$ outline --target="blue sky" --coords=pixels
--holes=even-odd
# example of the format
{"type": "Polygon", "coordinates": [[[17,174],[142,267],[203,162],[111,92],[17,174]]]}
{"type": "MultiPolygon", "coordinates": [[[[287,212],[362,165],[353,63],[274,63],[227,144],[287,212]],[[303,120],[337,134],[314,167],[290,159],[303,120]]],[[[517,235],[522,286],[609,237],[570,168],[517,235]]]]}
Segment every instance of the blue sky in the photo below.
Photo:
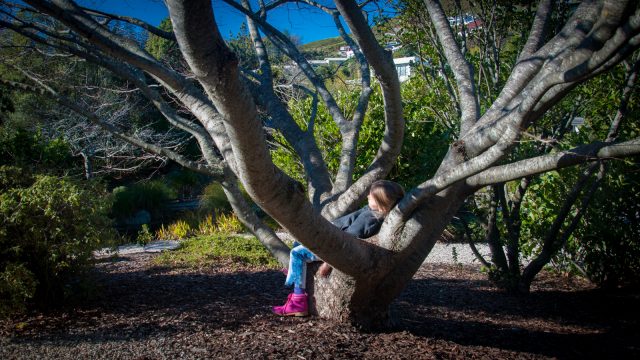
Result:
{"type": "MultiPolygon", "coordinates": [[[[282,31],[287,29],[290,34],[298,36],[303,44],[322,39],[339,36],[331,18],[320,10],[306,8],[300,12],[298,4],[287,4],[272,12],[268,17],[269,21],[282,31]]],[[[108,12],[139,18],[154,25],[158,25],[162,19],[168,16],[167,10],[162,0],[81,0],[77,2],[84,6],[108,12]]],[[[245,18],[237,11],[229,7],[220,0],[213,0],[214,12],[221,32],[226,38],[231,34],[236,34],[245,18]]],[[[251,0],[251,3],[258,3],[254,0],[251,0]]]]}

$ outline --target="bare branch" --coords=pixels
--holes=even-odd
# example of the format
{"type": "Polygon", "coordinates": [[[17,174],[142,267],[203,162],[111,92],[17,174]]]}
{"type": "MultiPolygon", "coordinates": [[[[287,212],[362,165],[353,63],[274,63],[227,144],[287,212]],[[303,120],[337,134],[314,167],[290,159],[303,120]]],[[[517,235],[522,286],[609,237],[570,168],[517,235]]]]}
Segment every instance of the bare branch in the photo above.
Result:
{"type": "Polygon", "coordinates": [[[466,180],[467,185],[473,188],[478,188],[498,182],[505,182],[528,176],[559,169],[566,167],[601,159],[612,159],[636,155],[640,153],[640,138],[636,138],[622,143],[598,142],[577,147],[573,149],[569,150],[541,156],[491,168],[484,171],[466,180]]]}
{"type": "Polygon", "coordinates": [[[472,67],[465,59],[456,42],[452,31],[442,8],[438,2],[433,0],[424,0],[440,41],[443,46],[445,55],[454,74],[458,87],[460,97],[461,117],[460,136],[464,136],[475,122],[480,118],[480,108],[477,99],[472,67]]]}
{"type": "Polygon", "coordinates": [[[284,34],[252,12],[246,9],[232,0],[222,0],[226,3],[250,18],[257,23],[260,27],[269,37],[274,44],[299,66],[305,75],[318,91],[321,97],[325,103],[332,117],[338,126],[342,128],[348,124],[331,93],[326,88],[322,79],[318,76],[305,58],[284,34]]]}
{"type": "Polygon", "coordinates": [[[139,19],[126,16],[122,16],[84,7],[79,8],[83,10],[88,14],[105,18],[112,20],[116,20],[126,22],[140,27],[146,30],[155,35],[168,40],[175,41],[175,36],[170,32],[165,31],[149,24],[139,19]]]}
{"type": "Polygon", "coordinates": [[[82,106],[74,102],[28,74],[23,74],[39,84],[39,88],[2,79],[0,80],[3,84],[20,90],[34,92],[43,95],[48,95],[62,105],[85,117],[95,124],[115,135],[121,139],[134,145],[144,150],[148,151],[157,155],[167,157],[186,168],[190,169],[197,172],[220,178],[222,174],[222,165],[215,166],[205,165],[188,160],[181,155],[162,147],[153,144],[147,143],[134,136],[131,136],[123,132],[112,125],[106,123],[93,113],[89,112],[82,106]]]}
{"type": "Polygon", "coordinates": [[[167,1],[177,40],[184,55],[195,75],[224,117],[224,124],[237,160],[237,172],[248,193],[267,212],[314,253],[353,276],[359,277],[367,273],[372,255],[382,256],[383,249],[373,249],[351,236],[339,230],[317,213],[307,199],[301,186],[279,170],[271,161],[252,98],[241,81],[236,57],[228,48],[217,29],[210,2],[206,0],[188,1],[169,0],[167,1]],[[273,189],[283,189],[274,193],[273,189]],[[313,233],[309,234],[309,229],[313,229],[313,233]]]}
{"type": "MultiPolygon", "coordinates": [[[[260,84],[258,92],[254,92],[254,97],[262,102],[271,116],[275,128],[281,131],[287,140],[294,148],[301,159],[308,181],[308,191],[313,201],[314,205],[319,207],[321,196],[331,191],[331,180],[321,152],[313,138],[313,128],[302,131],[286,108],[274,92],[274,87],[270,64],[264,44],[254,21],[251,17],[247,16],[247,22],[260,64],[261,71],[259,76],[260,84]]],[[[243,6],[249,11],[251,10],[248,0],[243,0],[243,6]]]]}
{"type": "Polygon", "coordinates": [[[554,0],[541,0],[538,4],[538,9],[537,9],[533,24],[529,33],[529,38],[521,51],[517,61],[517,63],[530,56],[538,50],[542,46],[546,32],[547,32],[551,17],[554,0]]]}

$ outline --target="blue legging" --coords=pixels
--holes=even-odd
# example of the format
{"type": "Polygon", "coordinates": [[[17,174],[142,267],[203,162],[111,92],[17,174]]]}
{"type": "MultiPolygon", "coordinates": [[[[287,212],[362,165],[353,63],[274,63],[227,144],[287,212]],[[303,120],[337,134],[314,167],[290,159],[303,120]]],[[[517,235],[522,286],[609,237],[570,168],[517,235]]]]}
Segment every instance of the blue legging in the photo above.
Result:
{"type": "Polygon", "coordinates": [[[318,257],[305,247],[294,242],[294,246],[290,251],[290,256],[288,272],[285,285],[289,286],[293,285],[298,288],[305,289],[306,281],[306,277],[307,263],[320,260],[318,257]]]}

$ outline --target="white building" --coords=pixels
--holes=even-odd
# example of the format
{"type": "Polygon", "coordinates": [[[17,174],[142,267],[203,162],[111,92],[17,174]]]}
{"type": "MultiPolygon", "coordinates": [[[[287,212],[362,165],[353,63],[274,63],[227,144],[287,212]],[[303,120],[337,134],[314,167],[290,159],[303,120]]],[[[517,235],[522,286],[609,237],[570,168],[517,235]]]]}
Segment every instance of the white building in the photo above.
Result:
{"type": "Polygon", "coordinates": [[[351,48],[351,47],[346,45],[344,46],[340,46],[338,53],[342,56],[348,58],[350,58],[354,56],[354,52],[351,48]]]}
{"type": "Polygon", "coordinates": [[[414,56],[410,57],[394,58],[393,60],[398,74],[399,81],[402,82],[408,80],[415,70],[414,66],[419,60],[418,56],[414,56]]]}

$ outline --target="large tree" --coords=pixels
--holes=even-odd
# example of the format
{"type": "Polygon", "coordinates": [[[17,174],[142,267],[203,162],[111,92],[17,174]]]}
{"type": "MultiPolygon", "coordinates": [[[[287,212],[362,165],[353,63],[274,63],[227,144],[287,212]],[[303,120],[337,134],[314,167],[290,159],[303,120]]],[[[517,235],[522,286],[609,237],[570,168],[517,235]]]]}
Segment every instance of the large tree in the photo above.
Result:
{"type": "MultiPolygon", "coordinates": [[[[595,160],[640,153],[640,140],[586,143],[571,150],[536,155],[513,163],[504,163],[522,133],[579,84],[613,67],[636,51],[640,42],[640,11],[635,1],[583,1],[564,25],[551,30],[549,23],[554,10],[553,1],[543,0],[538,4],[532,27],[510,75],[489,107],[480,107],[473,70],[459,46],[441,5],[436,1],[424,1],[455,82],[454,87],[459,103],[458,132],[435,175],[412,189],[386,219],[378,236],[364,241],[337,230],[329,220],[356,208],[365,198],[370,183],[388,175],[401,149],[405,133],[400,86],[391,55],[378,43],[364,13],[364,6],[353,0],[337,0],[334,5],[305,0],[298,3],[319,8],[333,18],[346,42],[354,49],[361,73],[359,102],[349,116],[338,106],[334,96],[289,38],[267,22],[269,11],[289,1],[259,2],[259,10],[252,10],[248,1],[223,0],[226,4],[245,14],[260,68],[246,70],[220,34],[210,0],[166,0],[174,33],[162,31],[136,19],[85,9],[68,0],[19,2],[3,1],[1,26],[28,37],[45,55],[62,52],[98,64],[127,80],[151,101],[172,125],[194,136],[203,155],[199,161],[142,140],[105,122],[38,77],[25,71],[25,79],[62,103],[125,140],[154,153],[171,158],[186,167],[215,176],[222,183],[238,215],[282,263],[287,260],[287,247],[255,216],[238,191],[238,179],[254,201],[294,237],[336,269],[328,278],[316,278],[313,284],[313,310],[323,317],[349,320],[363,326],[381,326],[389,320],[389,306],[418,269],[448,223],[470,195],[486,186],[595,160]],[[327,108],[341,133],[340,167],[335,174],[329,172],[313,134],[313,115],[304,129],[295,122],[279,92],[262,36],[267,36],[276,48],[296,63],[307,78],[313,92],[327,108]],[[385,130],[375,157],[361,177],[353,178],[360,129],[373,86],[379,86],[384,100],[385,130]],[[129,22],[178,44],[188,70],[179,72],[157,60],[134,41],[113,30],[112,22],[129,22]],[[306,185],[293,180],[272,162],[262,121],[281,132],[298,155],[305,170],[306,185]],[[343,27],[343,21],[349,27],[350,36],[343,27]],[[377,82],[372,82],[370,74],[374,72],[377,82]]],[[[27,85],[4,81],[7,85],[29,89],[27,85]]]]}
{"type": "MultiPolygon", "coordinates": [[[[486,221],[473,221],[482,224],[484,241],[488,243],[492,254],[490,262],[484,259],[470,242],[481,263],[489,269],[488,275],[500,286],[513,291],[528,292],[535,277],[544,266],[557,257],[576,229],[589,203],[588,199],[598,187],[604,173],[595,174],[600,163],[592,162],[584,166],[584,173],[572,189],[556,190],[554,199],[545,198],[547,204],[563,200],[565,204],[551,211],[548,207],[532,201],[531,188],[539,188],[540,176],[530,176],[508,183],[495,184],[476,194],[467,208],[476,213],[486,215],[486,221]],[[527,224],[533,223],[545,228],[545,235],[532,234],[527,224]],[[527,253],[535,244],[536,252],[528,254],[532,261],[523,261],[522,254],[527,253]],[[546,210],[537,221],[528,220],[542,209],[546,210]],[[598,179],[591,187],[588,179],[594,177],[598,179]]],[[[580,85],[536,122],[527,128],[524,139],[516,144],[502,162],[511,162],[554,151],[569,148],[587,138],[611,142],[617,139],[618,134],[633,130],[636,126],[628,121],[637,107],[633,98],[639,63],[636,54],[597,79],[580,85]],[[579,135],[573,132],[573,119],[579,116],[589,118],[579,135]],[[601,133],[584,133],[587,128],[601,128],[601,133]]],[[[465,31],[467,27],[460,23],[454,26],[461,49],[473,70],[479,106],[491,106],[507,80],[518,55],[514,50],[526,40],[525,24],[530,23],[534,8],[487,0],[463,3],[450,4],[452,14],[476,14],[466,18],[474,25],[479,22],[483,27],[465,31]]],[[[422,0],[403,0],[401,22],[415,26],[403,28],[400,34],[403,43],[410,44],[421,57],[430,59],[429,66],[425,66],[420,73],[431,90],[442,102],[437,109],[433,103],[428,105],[429,111],[438,122],[448,125],[452,114],[459,113],[461,105],[454,87],[455,75],[446,69],[446,57],[422,0]]],[[[550,24],[555,27],[564,24],[570,15],[570,4],[561,1],[555,8],[550,24]]],[[[465,215],[459,216],[459,229],[473,237],[465,215]]],[[[570,176],[563,176],[564,183],[570,181],[570,176]]],[[[569,169],[563,174],[570,174],[574,169],[569,169]]]]}

